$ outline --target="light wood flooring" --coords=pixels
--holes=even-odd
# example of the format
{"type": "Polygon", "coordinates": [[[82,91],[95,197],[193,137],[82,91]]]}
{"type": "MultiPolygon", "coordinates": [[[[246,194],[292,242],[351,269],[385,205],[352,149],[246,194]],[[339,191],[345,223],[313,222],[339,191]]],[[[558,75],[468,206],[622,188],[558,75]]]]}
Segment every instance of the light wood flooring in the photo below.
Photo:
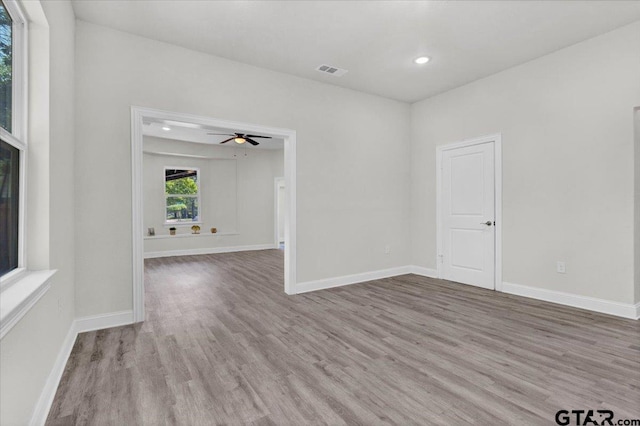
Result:
{"type": "Polygon", "coordinates": [[[379,425],[465,425],[553,425],[555,413],[561,409],[612,409],[617,418],[640,418],[640,323],[453,283],[409,275],[294,296],[283,294],[283,255],[277,250],[156,259],[145,261],[147,321],[141,324],[79,334],[50,411],[47,425],[379,425]]]}

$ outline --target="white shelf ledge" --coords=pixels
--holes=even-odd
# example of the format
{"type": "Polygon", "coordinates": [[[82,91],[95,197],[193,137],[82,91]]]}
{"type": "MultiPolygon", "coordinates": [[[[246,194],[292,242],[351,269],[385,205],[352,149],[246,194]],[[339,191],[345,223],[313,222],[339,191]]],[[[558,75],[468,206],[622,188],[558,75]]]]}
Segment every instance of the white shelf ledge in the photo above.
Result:
{"type": "Polygon", "coordinates": [[[236,232],[220,232],[218,233],[204,233],[196,234],[188,233],[172,235],[164,234],[161,235],[147,236],[144,237],[145,240],[164,239],[187,238],[208,237],[225,236],[240,235],[236,232]]]}
{"type": "Polygon", "coordinates": [[[50,281],[51,277],[55,274],[56,270],[44,270],[40,271],[27,271],[23,274],[14,282],[6,288],[2,290],[2,294],[0,300],[0,339],[5,336],[7,332],[17,324],[20,320],[37,302],[49,289],[51,285],[50,281]]]}

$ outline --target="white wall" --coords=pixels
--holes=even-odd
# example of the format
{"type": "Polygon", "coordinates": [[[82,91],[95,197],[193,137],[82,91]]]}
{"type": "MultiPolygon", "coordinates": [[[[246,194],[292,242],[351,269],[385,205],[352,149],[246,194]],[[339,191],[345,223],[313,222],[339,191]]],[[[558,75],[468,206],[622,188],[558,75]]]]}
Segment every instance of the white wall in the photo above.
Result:
{"type": "Polygon", "coordinates": [[[626,303],[634,302],[633,269],[633,107],[640,105],[640,58],[639,54],[640,22],[581,43],[424,101],[412,105],[412,252],[414,265],[436,268],[436,224],[435,147],[439,145],[500,132],[503,140],[503,243],[503,281],[626,303]],[[567,274],[563,275],[555,272],[557,259],[566,261],[567,274]]]}
{"type": "MultiPolygon", "coordinates": [[[[200,168],[201,210],[201,236],[190,238],[146,238],[144,244],[146,253],[154,253],[181,250],[274,244],[274,178],[283,175],[283,150],[238,149],[145,137],[144,172],[144,226],[155,228],[156,236],[168,236],[170,225],[164,225],[165,198],[164,193],[164,168],[176,166],[200,168]],[[159,155],[156,153],[173,153],[203,156],[208,158],[198,158],[170,155],[159,155]],[[210,227],[218,228],[218,234],[210,234],[210,227]]],[[[176,226],[178,235],[182,234],[191,235],[190,225],[176,226]]]]}
{"type": "Polygon", "coordinates": [[[111,205],[121,204],[125,213],[130,207],[131,182],[130,167],[130,106],[135,105],[297,130],[297,157],[298,281],[302,282],[405,265],[408,258],[409,167],[409,106],[399,102],[261,69],[78,21],[76,37],[76,60],[77,96],[76,147],[76,249],[77,307],[79,316],[132,309],[131,217],[127,212],[112,226],[99,228],[98,223],[112,223],[109,213],[111,205]],[[391,245],[391,254],[383,254],[386,244],[391,245]]]}
{"type": "Polygon", "coordinates": [[[38,120],[31,123],[39,129],[30,129],[30,184],[28,198],[29,266],[33,268],[48,267],[59,270],[52,280],[52,287],[0,342],[0,424],[10,426],[28,424],[39,397],[74,317],[74,166],[74,42],[75,20],[69,1],[54,2],[27,2],[28,13],[39,22],[31,22],[33,32],[30,37],[32,52],[30,89],[32,106],[38,110],[38,120]]]}

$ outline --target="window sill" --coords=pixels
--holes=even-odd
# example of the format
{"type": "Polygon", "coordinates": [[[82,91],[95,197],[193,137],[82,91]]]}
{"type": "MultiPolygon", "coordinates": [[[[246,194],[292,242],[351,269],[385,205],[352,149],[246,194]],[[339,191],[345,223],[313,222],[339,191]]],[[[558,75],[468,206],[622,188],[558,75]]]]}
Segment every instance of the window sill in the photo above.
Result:
{"type": "Polygon", "coordinates": [[[7,273],[0,278],[0,292],[7,289],[14,283],[20,280],[27,272],[26,268],[20,267],[22,268],[17,268],[7,273]]]}
{"type": "Polygon", "coordinates": [[[239,233],[233,232],[228,232],[224,233],[202,233],[196,234],[188,233],[190,234],[163,235],[145,236],[144,238],[145,240],[162,239],[173,239],[177,238],[196,237],[219,236],[224,236],[239,235],[239,233]]]}
{"type": "Polygon", "coordinates": [[[0,340],[4,337],[37,302],[49,289],[51,284],[50,280],[57,270],[43,270],[41,271],[27,271],[23,274],[14,282],[2,291],[0,299],[0,340]]]}

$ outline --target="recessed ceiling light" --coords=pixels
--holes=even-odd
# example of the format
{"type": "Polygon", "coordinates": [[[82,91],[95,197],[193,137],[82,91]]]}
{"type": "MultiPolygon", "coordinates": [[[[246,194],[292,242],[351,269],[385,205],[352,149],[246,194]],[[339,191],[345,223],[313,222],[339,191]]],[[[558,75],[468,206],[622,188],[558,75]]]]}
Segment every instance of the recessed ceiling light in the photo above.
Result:
{"type": "Polygon", "coordinates": [[[429,63],[430,58],[425,56],[423,56],[415,59],[414,62],[417,64],[426,64],[428,61],[429,63]]]}
{"type": "Polygon", "coordinates": [[[162,130],[166,131],[170,131],[172,129],[168,126],[164,126],[163,125],[162,130]]]}

